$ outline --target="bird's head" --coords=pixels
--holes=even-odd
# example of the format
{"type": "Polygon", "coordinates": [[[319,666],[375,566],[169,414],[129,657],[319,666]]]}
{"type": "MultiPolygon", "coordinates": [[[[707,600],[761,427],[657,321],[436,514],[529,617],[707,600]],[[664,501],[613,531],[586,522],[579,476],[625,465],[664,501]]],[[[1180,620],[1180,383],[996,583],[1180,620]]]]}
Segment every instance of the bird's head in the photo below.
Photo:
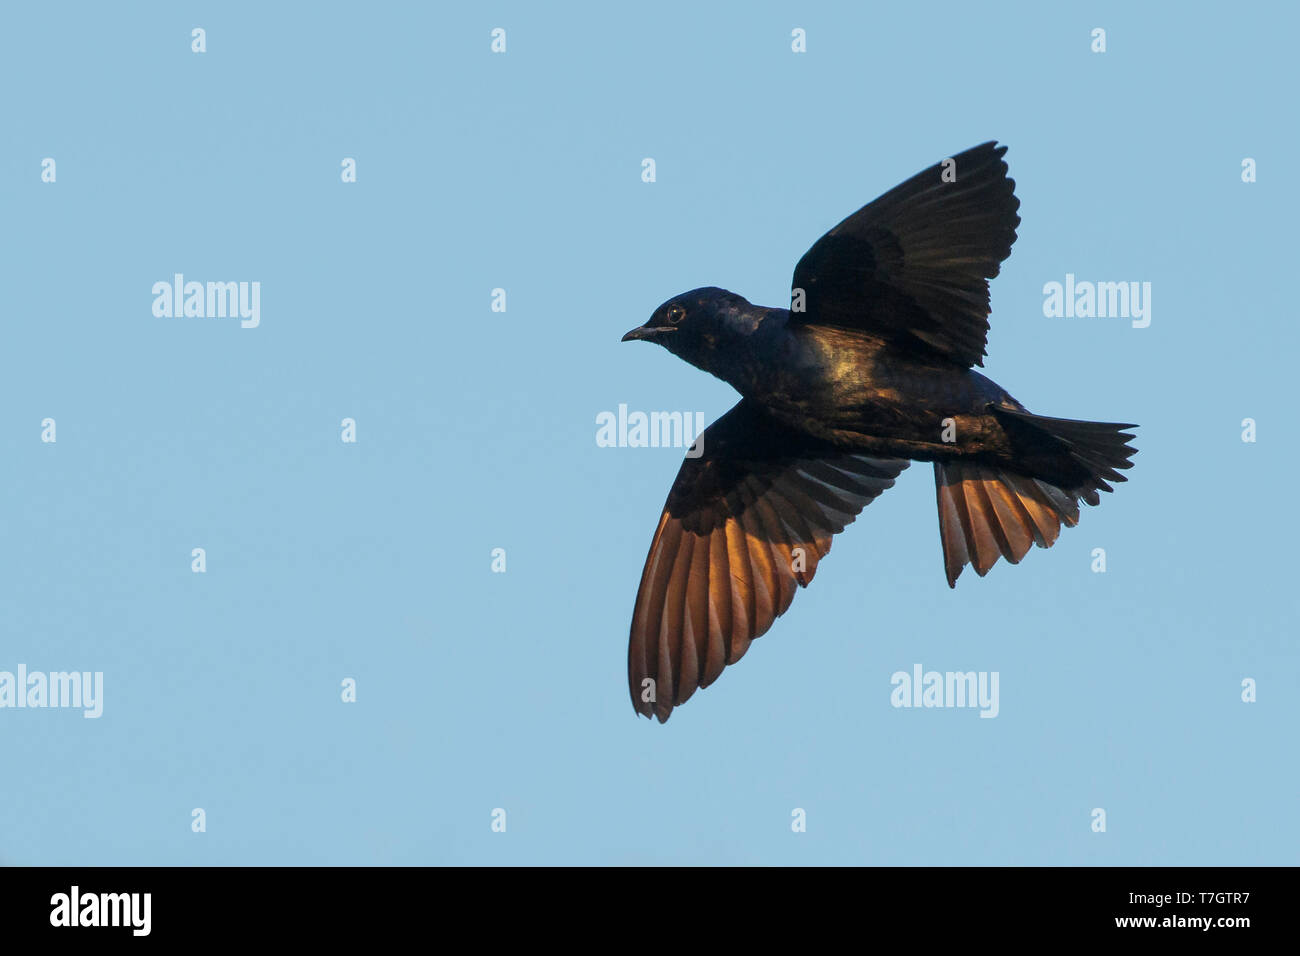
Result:
{"type": "Polygon", "coordinates": [[[659,305],[646,323],[626,333],[621,341],[642,340],[655,342],[686,361],[710,371],[716,357],[729,346],[749,337],[757,329],[763,310],[754,309],[743,297],[717,287],[705,287],[676,296],[659,305]]]}

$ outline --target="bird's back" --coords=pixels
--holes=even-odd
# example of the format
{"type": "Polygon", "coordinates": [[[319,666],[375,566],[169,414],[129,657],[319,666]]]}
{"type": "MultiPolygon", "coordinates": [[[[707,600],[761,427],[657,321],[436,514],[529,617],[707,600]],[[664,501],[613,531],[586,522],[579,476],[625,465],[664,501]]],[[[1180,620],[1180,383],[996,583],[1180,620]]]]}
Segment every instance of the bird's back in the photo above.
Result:
{"type": "Polygon", "coordinates": [[[944,359],[899,351],[879,338],[856,330],[782,323],[779,316],[772,316],[781,333],[764,335],[755,342],[758,354],[750,381],[735,383],[743,395],[756,401],[786,423],[839,444],[880,453],[905,453],[920,458],[945,457],[960,450],[954,446],[978,440],[989,403],[1019,408],[1019,404],[990,379],[944,359]],[[961,441],[953,433],[945,440],[945,419],[955,420],[961,441]]]}

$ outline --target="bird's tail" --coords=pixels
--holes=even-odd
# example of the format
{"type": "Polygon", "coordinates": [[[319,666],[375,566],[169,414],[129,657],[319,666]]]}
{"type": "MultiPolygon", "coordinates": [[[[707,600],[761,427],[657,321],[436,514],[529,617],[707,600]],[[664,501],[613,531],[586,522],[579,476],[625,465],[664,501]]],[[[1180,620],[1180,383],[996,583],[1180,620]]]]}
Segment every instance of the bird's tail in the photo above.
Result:
{"type": "Polygon", "coordinates": [[[1033,544],[1046,548],[1056,542],[1062,523],[1073,528],[1079,517],[1078,501],[1099,505],[1099,491],[1114,491],[1109,482],[1127,480],[1118,470],[1130,468],[1135,448],[1128,444],[1134,436],[1124,433],[1136,425],[1054,419],[995,407],[994,413],[1001,423],[1014,452],[1012,465],[960,458],[934,463],[941,537],[947,579],[951,588],[968,562],[983,577],[1000,557],[1017,564],[1033,544]]]}

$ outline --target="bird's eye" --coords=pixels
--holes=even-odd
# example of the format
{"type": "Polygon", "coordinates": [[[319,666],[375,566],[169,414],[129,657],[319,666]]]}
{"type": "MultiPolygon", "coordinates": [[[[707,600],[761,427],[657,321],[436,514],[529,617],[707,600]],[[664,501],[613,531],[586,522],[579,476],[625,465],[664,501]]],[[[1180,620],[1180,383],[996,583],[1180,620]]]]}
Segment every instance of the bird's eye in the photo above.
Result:
{"type": "Polygon", "coordinates": [[[679,324],[685,317],[685,310],[679,305],[674,305],[669,307],[667,314],[668,321],[673,324],[679,324]]]}

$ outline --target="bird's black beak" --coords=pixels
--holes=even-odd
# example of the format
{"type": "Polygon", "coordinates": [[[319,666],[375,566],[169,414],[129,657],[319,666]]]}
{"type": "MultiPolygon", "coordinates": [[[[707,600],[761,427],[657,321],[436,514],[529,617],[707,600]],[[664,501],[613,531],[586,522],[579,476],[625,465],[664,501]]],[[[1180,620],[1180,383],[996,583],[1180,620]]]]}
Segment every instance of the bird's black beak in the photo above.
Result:
{"type": "Polygon", "coordinates": [[[641,326],[631,330],[624,335],[621,340],[624,342],[636,340],[653,340],[660,335],[675,331],[673,327],[663,327],[641,326]]]}

